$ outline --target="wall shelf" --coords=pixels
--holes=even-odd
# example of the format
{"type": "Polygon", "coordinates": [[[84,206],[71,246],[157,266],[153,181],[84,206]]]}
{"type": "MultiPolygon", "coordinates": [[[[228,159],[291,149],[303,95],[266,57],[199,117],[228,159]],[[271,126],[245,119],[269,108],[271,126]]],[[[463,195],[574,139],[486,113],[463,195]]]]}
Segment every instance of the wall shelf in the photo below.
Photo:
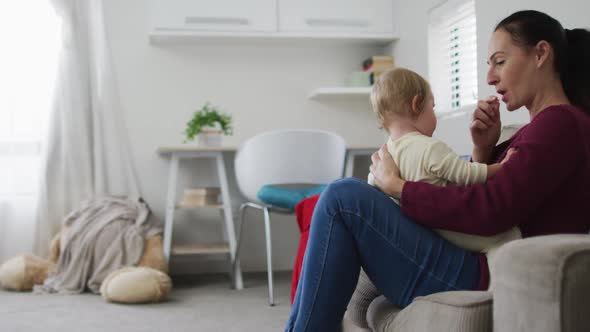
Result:
{"type": "Polygon", "coordinates": [[[371,87],[321,87],[323,88],[318,88],[311,92],[308,97],[310,99],[335,98],[333,97],[356,97],[369,98],[371,87]]]}
{"type": "Polygon", "coordinates": [[[162,29],[156,29],[150,33],[149,38],[152,45],[183,45],[207,41],[242,42],[253,42],[251,41],[278,43],[283,42],[289,43],[296,41],[307,43],[320,42],[318,43],[341,44],[356,44],[379,45],[385,46],[399,39],[391,34],[353,34],[331,33],[316,34],[308,33],[270,32],[226,32],[206,31],[162,29]]]}

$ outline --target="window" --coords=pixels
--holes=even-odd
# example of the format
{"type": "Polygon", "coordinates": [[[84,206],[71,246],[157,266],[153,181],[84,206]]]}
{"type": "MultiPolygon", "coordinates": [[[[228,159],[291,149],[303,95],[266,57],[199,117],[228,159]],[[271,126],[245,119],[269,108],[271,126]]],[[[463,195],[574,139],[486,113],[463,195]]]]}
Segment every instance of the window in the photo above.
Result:
{"type": "Polygon", "coordinates": [[[61,37],[60,22],[52,6],[50,1],[28,0],[0,1],[0,40],[2,40],[2,56],[0,62],[0,121],[0,202],[21,197],[29,197],[36,194],[40,160],[41,142],[46,126],[54,89],[53,89],[61,37]]]}
{"type": "Polygon", "coordinates": [[[429,80],[433,91],[436,106],[435,110],[438,115],[443,115],[457,113],[477,103],[477,46],[475,5],[474,0],[448,0],[433,8],[429,12],[428,37],[429,80]]]}

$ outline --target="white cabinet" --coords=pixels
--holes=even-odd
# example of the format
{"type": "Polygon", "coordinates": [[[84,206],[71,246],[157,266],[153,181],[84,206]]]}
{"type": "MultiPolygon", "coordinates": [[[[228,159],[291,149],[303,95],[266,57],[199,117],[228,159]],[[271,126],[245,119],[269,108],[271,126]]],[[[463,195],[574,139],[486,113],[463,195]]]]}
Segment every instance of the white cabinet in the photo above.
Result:
{"type": "Polygon", "coordinates": [[[393,18],[393,0],[150,0],[150,39],[154,42],[173,42],[211,37],[258,37],[266,39],[283,39],[287,38],[310,39],[328,39],[383,43],[387,43],[396,39],[393,18]]]}
{"type": "Polygon", "coordinates": [[[276,0],[150,0],[150,6],[152,31],[209,32],[277,32],[276,10],[277,6],[276,0]]]}
{"type": "Polygon", "coordinates": [[[373,35],[377,34],[393,35],[394,31],[393,16],[393,0],[278,0],[279,6],[279,31],[289,33],[326,34],[346,34],[353,35],[358,34],[373,35]]]}

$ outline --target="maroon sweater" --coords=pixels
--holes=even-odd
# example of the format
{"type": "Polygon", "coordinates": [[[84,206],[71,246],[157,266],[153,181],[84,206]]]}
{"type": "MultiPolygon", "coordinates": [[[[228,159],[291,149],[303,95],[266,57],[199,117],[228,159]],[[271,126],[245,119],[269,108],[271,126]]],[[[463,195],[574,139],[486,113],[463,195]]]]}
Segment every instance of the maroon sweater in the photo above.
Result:
{"type": "MultiPolygon", "coordinates": [[[[514,226],[519,226],[523,237],[560,233],[587,233],[590,229],[590,212],[588,208],[590,201],[590,115],[572,106],[562,105],[550,107],[541,112],[527,125],[520,130],[509,140],[497,146],[494,151],[493,162],[501,161],[509,147],[514,147],[518,151],[488,183],[463,187],[455,186],[441,187],[419,182],[406,182],[401,197],[402,212],[416,222],[430,227],[477,235],[490,236],[506,231],[514,226]]],[[[489,270],[483,253],[480,260],[482,264],[479,288],[486,289],[489,282],[489,270]]]]}

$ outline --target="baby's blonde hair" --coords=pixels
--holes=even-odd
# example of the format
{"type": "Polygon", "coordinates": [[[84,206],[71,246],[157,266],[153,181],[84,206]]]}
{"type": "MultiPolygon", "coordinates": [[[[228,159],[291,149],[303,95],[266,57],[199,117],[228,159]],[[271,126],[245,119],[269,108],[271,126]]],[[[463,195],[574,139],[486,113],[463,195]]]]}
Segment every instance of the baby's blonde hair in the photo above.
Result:
{"type": "Polygon", "coordinates": [[[418,74],[410,70],[403,68],[396,68],[382,73],[373,85],[370,97],[373,110],[376,114],[382,127],[385,126],[386,115],[390,114],[395,115],[408,116],[414,118],[418,116],[423,109],[428,99],[432,94],[429,83],[422,77],[418,74]],[[412,111],[412,104],[414,97],[417,97],[417,111],[412,111]]]}

